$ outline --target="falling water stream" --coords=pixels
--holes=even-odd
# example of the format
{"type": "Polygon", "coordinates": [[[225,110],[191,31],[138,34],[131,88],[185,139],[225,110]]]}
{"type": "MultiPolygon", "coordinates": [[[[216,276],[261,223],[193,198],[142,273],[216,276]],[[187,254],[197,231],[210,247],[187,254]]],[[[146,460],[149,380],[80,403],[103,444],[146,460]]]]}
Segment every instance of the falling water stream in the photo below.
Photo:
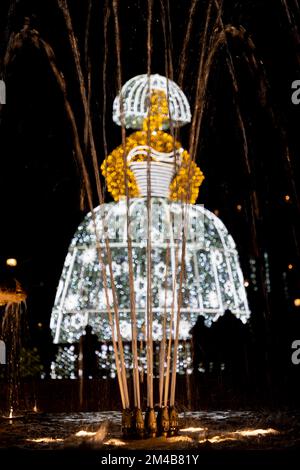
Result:
{"type": "Polygon", "coordinates": [[[15,300],[6,304],[4,310],[1,327],[2,335],[6,344],[7,358],[6,372],[8,392],[6,406],[6,410],[4,415],[11,419],[20,416],[20,361],[22,338],[24,318],[25,317],[26,305],[23,300],[18,301],[15,300]]]}

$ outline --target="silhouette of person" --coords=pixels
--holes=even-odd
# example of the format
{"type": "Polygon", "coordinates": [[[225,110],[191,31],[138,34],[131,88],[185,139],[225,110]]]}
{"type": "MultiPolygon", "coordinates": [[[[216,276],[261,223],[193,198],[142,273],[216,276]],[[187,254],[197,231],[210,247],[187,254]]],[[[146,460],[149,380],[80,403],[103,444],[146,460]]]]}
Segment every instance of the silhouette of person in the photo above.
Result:
{"type": "Polygon", "coordinates": [[[82,335],[79,340],[79,367],[81,371],[83,378],[94,378],[98,377],[99,373],[98,362],[96,352],[98,349],[98,339],[97,335],[92,332],[92,328],[89,324],[85,328],[85,334],[82,335]]]}
{"type": "Polygon", "coordinates": [[[208,352],[209,344],[209,340],[208,336],[209,332],[205,324],[205,320],[203,316],[199,315],[195,324],[190,331],[191,337],[193,364],[194,374],[199,374],[201,366],[207,373],[209,362],[208,352]]]}
{"type": "Polygon", "coordinates": [[[217,349],[216,359],[219,367],[223,372],[223,374],[232,385],[237,384],[241,380],[245,367],[244,349],[245,345],[245,335],[244,326],[242,323],[230,310],[226,310],[223,316],[219,318],[212,328],[214,339],[217,349]]]}

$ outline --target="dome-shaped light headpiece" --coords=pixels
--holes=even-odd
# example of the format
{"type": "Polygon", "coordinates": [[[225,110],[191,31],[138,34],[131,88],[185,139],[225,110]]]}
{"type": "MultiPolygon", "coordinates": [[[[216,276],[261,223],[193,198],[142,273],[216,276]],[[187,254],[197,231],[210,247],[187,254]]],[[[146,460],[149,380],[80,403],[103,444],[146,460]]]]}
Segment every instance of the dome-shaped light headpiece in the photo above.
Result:
{"type": "Polygon", "coordinates": [[[149,109],[150,97],[153,92],[157,90],[164,92],[168,100],[169,106],[169,119],[164,122],[164,129],[170,128],[170,121],[174,127],[181,127],[191,121],[191,113],[189,104],[185,95],[176,83],[169,79],[158,74],[150,75],[150,81],[147,74],[143,74],[134,77],[124,84],[119,95],[115,99],[113,105],[113,121],[120,126],[124,122],[125,128],[140,129],[143,127],[143,120],[148,117],[149,109]],[[123,119],[121,116],[120,96],[122,97],[123,107],[123,119]]]}

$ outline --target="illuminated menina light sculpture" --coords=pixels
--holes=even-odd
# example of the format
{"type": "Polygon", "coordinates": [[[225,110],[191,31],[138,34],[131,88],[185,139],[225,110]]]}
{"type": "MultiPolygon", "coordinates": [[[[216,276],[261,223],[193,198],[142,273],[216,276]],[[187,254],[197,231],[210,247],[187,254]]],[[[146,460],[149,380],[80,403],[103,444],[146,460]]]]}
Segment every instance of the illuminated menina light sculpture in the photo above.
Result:
{"type": "MultiPolygon", "coordinates": [[[[129,273],[127,234],[127,203],[125,195],[124,170],[127,174],[129,197],[130,234],[132,243],[134,288],[137,322],[137,333],[139,344],[145,344],[147,289],[147,165],[150,158],[151,206],[151,244],[152,252],[151,281],[153,325],[153,341],[160,342],[163,334],[163,319],[166,315],[166,336],[173,334],[176,315],[180,312],[180,341],[188,339],[190,330],[199,315],[203,315],[208,326],[215,321],[228,309],[245,323],[250,315],[243,277],[234,241],[221,220],[201,205],[194,205],[204,176],[178,141],[174,143],[172,135],[165,132],[170,126],[178,127],[190,122],[191,116],[189,104],[184,94],[175,83],[159,75],[140,75],[129,80],[122,88],[123,116],[126,128],[139,129],[126,138],[126,168],[124,168],[124,147],[120,146],[107,156],[101,167],[107,186],[115,201],[96,207],[94,211],[103,260],[106,265],[109,300],[113,302],[109,267],[105,244],[105,236],[109,238],[114,282],[116,287],[120,325],[128,371],[132,367],[130,356],[131,335],[129,273]],[[186,236],[185,261],[185,275],[182,285],[182,301],[179,310],[177,303],[181,265],[182,231],[184,226],[186,236]],[[170,328],[172,312],[174,322],[170,328]]],[[[57,291],[51,318],[51,326],[54,342],[59,345],[56,361],[52,365],[52,377],[76,377],[74,346],[84,331],[85,325],[90,324],[102,344],[99,354],[99,365],[103,376],[116,376],[111,343],[112,334],[109,322],[102,275],[96,249],[96,237],[92,214],[88,213],[78,228],[69,247],[57,291]]],[[[191,355],[180,343],[177,367],[179,373],[192,372],[191,355]]],[[[121,125],[120,95],[115,100],[113,108],[113,121],[121,125]]],[[[145,350],[139,349],[139,368],[146,368],[145,350]]]]}

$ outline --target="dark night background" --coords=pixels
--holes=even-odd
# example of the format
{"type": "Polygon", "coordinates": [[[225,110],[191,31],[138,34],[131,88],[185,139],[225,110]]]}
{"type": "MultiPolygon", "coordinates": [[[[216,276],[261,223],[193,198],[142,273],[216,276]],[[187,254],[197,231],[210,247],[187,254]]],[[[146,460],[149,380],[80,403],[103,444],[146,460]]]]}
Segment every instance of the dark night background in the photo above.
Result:
{"type": "MultiPolygon", "coordinates": [[[[300,367],[291,364],[291,341],[300,338],[300,308],[294,307],[294,299],[300,296],[299,232],[299,155],[300,145],[299,134],[300,108],[291,103],[291,82],[300,78],[300,11],[296,0],[288,2],[291,16],[289,20],[281,0],[224,0],[224,23],[244,27],[256,46],[255,55],[258,62],[258,70],[251,69],[246,49],[241,41],[233,39],[229,42],[239,85],[239,101],[247,132],[251,175],[247,174],[240,130],[238,126],[231,80],[226,68],[224,47],[220,49],[212,70],[197,161],[206,177],[197,201],[213,211],[217,211],[237,243],[245,278],[249,281],[248,294],[252,312],[251,331],[258,366],[263,377],[270,375],[273,388],[287,405],[297,398],[300,367]],[[257,198],[255,217],[257,236],[255,241],[251,230],[251,191],[255,191],[257,198]],[[260,79],[264,74],[267,78],[265,105],[260,79]]],[[[1,219],[0,242],[0,269],[7,276],[6,258],[17,257],[18,265],[11,274],[20,280],[28,292],[29,343],[38,346],[42,358],[50,347],[49,320],[56,289],[69,243],[76,228],[86,212],[80,205],[80,177],[72,152],[72,139],[63,104],[63,100],[44,54],[25,43],[5,70],[0,61],[0,78],[4,78],[7,86],[7,104],[2,107],[0,117],[0,207],[1,219]]],[[[74,66],[62,17],[55,0],[21,0],[13,2],[2,0],[0,4],[0,54],[3,59],[10,32],[23,28],[25,17],[29,17],[31,24],[54,49],[58,65],[64,74],[72,104],[82,129],[82,111],[74,66]]],[[[92,7],[89,44],[92,72],[92,108],[94,129],[100,164],[104,157],[102,127],[104,118],[109,151],[121,142],[120,129],[113,124],[111,117],[113,99],[117,92],[115,47],[112,14],[108,25],[108,54],[106,90],[107,112],[103,115],[103,1],[95,0],[92,7]]],[[[147,63],[146,42],[147,15],[146,2],[142,0],[121,0],[120,11],[123,83],[134,75],[146,72],[147,63]]],[[[203,13],[206,2],[200,0],[196,11],[183,88],[193,107],[199,54],[199,35],[203,29],[203,13]]],[[[178,77],[179,60],[190,4],[189,0],[170,1],[173,50],[174,80],[178,77]]],[[[152,73],[165,74],[164,49],[159,0],[154,0],[153,47],[152,73]]],[[[69,1],[79,46],[83,49],[88,1],[69,1]]],[[[188,145],[188,125],[181,134],[184,147],[188,145]]]]}

